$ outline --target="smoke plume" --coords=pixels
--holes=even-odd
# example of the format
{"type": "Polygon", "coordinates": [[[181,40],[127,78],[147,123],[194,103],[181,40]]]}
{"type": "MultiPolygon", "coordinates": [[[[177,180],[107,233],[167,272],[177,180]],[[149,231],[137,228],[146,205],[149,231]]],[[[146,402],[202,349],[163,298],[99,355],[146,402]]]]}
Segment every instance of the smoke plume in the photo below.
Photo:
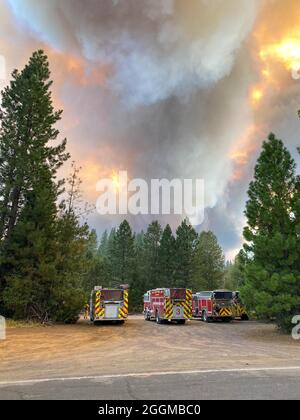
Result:
{"type": "MultiPolygon", "coordinates": [[[[55,84],[55,102],[65,110],[61,131],[68,137],[73,158],[82,166],[85,196],[91,200],[96,200],[95,185],[98,179],[120,169],[128,170],[130,177],[149,178],[203,178],[205,182],[206,219],[200,228],[209,228],[216,231],[229,256],[240,246],[247,186],[261,142],[271,129],[283,137],[291,146],[295,146],[297,129],[295,113],[297,84],[286,71],[276,68],[274,77],[279,84],[278,91],[260,75],[265,65],[259,53],[259,48],[276,40],[276,34],[271,35],[282,10],[282,1],[214,0],[138,0],[38,0],[6,0],[1,8],[0,22],[6,22],[6,30],[0,32],[3,41],[0,45],[13,66],[22,66],[26,58],[24,52],[41,45],[49,55],[55,84]],[[13,38],[15,52],[6,46],[13,38]]],[[[100,231],[118,223],[122,218],[110,217],[103,218],[95,214],[90,217],[90,223],[100,231]]],[[[136,229],[144,228],[153,218],[138,216],[130,220],[136,229]]],[[[285,2],[284,14],[292,14],[296,0],[285,2]]],[[[173,216],[170,223],[175,227],[180,218],[173,216]]],[[[170,222],[168,217],[160,217],[162,223],[170,222]]],[[[288,19],[285,15],[281,21],[288,26],[288,19]]],[[[299,22],[293,17],[293,24],[299,26],[299,22]]],[[[286,34],[282,27],[281,37],[286,34]]]]}

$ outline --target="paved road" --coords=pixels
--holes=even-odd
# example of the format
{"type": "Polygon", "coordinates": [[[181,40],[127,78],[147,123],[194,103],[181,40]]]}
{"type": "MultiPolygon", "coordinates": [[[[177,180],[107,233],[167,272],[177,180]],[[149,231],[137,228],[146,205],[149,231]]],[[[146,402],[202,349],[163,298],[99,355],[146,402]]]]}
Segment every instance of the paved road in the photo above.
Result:
{"type": "Polygon", "coordinates": [[[186,372],[168,374],[164,373],[149,375],[114,375],[103,377],[50,380],[46,381],[42,380],[20,384],[0,385],[0,399],[22,399],[26,400],[37,399],[67,399],[78,400],[82,399],[99,400],[104,400],[108,399],[119,400],[123,399],[127,400],[168,399],[179,400],[188,399],[192,400],[211,399],[300,399],[300,369],[267,369],[254,370],[203,371],[191,373],[186,372]]]}

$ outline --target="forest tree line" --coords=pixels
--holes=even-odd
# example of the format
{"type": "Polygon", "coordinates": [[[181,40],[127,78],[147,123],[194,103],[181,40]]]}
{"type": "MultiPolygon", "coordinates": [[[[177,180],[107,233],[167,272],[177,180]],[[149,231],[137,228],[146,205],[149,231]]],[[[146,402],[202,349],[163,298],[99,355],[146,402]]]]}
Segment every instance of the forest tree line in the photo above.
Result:
{"type": "Polygon", "coordinates": [[[128,222],[124,220],[117,229],[112,229],[109,233],[105,230],[98,247],[96,232],[91,233],[89,251],[93,267],[84,279],[85,290],[89,291],[100,282],[104,286],[116,287],[121,284],[128,283],[130,287],[130,304],[131,310],[141,310],[143,293],[150,289],[160,287],[189,287],[196,291],[205,290],[211,290],[232,285],[235,276],[230,271],[231,265],[225,266],[225,258],[215,235],[210,231],[198,234],[186,218],[177,229],[174,236],[169,224],[163,229],[157,221],[151,223],[145,232],[134,234],[128,222]]]}
{"type": "Polygon", "coordinates": [[[73,164],[70,176],[59,180],[58,171],[70,158],[66,139],[59,139],[60,134],[56,127],[62,116],[62,111],[55,111],[52,102],[49,63],[44,51],[36,51],[22,71],[14,71],[9,85],[1,92],[0,115],[0,314],[23,319],[36,319],[42,322],[53,321],[71,322],[76,320],[79,312],[87,301],[89,293],[95,285],[114,286],[124,283],[130,284],[130,310],[141,310],[142,296],[146,290],[156,287],[190,287],[195,291],[219,288],[240,289],[247,305],[261,318],[272,318],[282,330],[291,330],[293,315],[300,315],[300,181],[296,171],[296,163],[282,141],[272,133],[264,143],[254,171],[254,177],[249,187],[245,213],[244,245],[234,262],[225,264],[223,252],[213,232],[196,232],[186,218],[173,233],[169,225],[163,227],[156,221],[152,222],[145,232],[134,233],[126,220],[100,238],[82,220],[77,205],[80,194],[80,182],[78,168],[73,164]]]}

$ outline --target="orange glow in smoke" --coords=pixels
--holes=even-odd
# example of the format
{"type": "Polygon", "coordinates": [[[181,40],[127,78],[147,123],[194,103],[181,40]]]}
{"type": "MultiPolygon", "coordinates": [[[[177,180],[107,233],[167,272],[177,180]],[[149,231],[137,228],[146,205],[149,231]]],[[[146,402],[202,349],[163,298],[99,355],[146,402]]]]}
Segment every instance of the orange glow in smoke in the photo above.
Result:
{"type": "Polygon", "coordinates": [[[273,9],[271,15],[266,7],[266,12],[258,24],[253,35],[253,46],[254,58],[258,66],[259,78],[250,91],[250,102],[252,106],[257,107],[258,103],[262,107],[262,100],[267,94],[272,96],[282,93],[289,80],[292,80],[293,75],[292,71],[298,72],[300,68],[300,21],[297,4],[298,3],[291,0],[287,0],[287,5],[279,4],[273,9]],[[285,8],[290,7],[289,13],[285,8]]]}
{"type": "Polygon", "coordinates": [[[234,147],[229,156],[229,157],[232,162],[233,171],[230,180],[234,182],[238,181],[244,178],[245,172],[251,156],[258,146],[258,142],[262,135],[261,130],[253,124],[250,124],[246,130],[244,135],[243,135],[235,142],[234,147]]]}
{"type": "Polygon", "coordinates": [[[250,95],[252,104],[254,105],[259,103],[263,97],[263,92],[262,88],[258,88],[256,87],[252,89],[250,95]]]}
{"type": "Polygon", "coordinates": [[[119,191],[120,190],[122,186],[120,181],[118,172],[114,170],[111,175],[111,177],[115,191],[119,191]]]}
{"type": "Polygon", "coordinates": [[[103,86],[105,83],[109,74],[110,69],[104,65],[92,65],[84,60],[84,59],[73,55],[60,53],[55,50],[47,49],[47,55],[48,55],[55,75],[55,79],[56,83],[60,82],[64,84],[67,74],[69,79],[74,80],[81,86],[85,87],[90,85],[103,86]]]}
{"type": "Polygon", "coordinates": [[[259,55],[262,61],[266,62],[269,60],[278,61],[284,64],[287,69],[290,70],[294,68],[300,64],[300,33],[297,38],[287,38],[280,41],[281,42],[265,45],[261,49],[259,55]]]}
{"type": "Polygon", "coordinates": [[[248,128],[244,136],[235,143],[235,147],[230,156],[233,166],[232,181],[237,181],[243,178],[245,168],[249,161],[251,154],[260,146],[260,141],[266,134],[259,121],[261,120],[260,115],[264,113],[264,106],[268,105],[267,98],[273,98],[284,93],[286,87],[293,79],[292,71],[299,71],[300,67],[300,22],[299,17],[295,17],[292,28],[289,22],[283,23],[281,29],[283,31],[274,33],[272,20],[266,24],[265,18],[254,33],[254,55],[257,66],[258,76],[256,83],[249,88],[249,102],[253,110],[254,117],[257,122],[248,128]]]}
{"type": "Polygon", "coordinates": [[[262,70],[262,74],[265,78],[269,79],[271,75],[270,71],[269,70],[265,68],[265,69],[262,70]]]}

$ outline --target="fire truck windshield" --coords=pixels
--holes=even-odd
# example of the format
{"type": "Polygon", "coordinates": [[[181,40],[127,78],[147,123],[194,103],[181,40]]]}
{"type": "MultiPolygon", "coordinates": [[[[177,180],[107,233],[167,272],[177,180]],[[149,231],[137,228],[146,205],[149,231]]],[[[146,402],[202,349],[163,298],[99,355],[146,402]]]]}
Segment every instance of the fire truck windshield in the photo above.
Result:
{"type": "Polygon", "coordinates": [[[218,292],[214,292],[214,298],[217,300],[230,300],[234,297],[233,296],[232,292],[226,292],[216,291],[218,292]]]}
{"type": "Polygon", "coordinates": [[[102,299],[106,301],[119,301],[123,300],[123,290],[102,290],[101,295],[102,299]]]}
{"type": "Polygon", "coordinates": [[[170,298],[172,299],[185,300],[186,294],[186,290],[184,289],[170,289],[170,298]]]}

